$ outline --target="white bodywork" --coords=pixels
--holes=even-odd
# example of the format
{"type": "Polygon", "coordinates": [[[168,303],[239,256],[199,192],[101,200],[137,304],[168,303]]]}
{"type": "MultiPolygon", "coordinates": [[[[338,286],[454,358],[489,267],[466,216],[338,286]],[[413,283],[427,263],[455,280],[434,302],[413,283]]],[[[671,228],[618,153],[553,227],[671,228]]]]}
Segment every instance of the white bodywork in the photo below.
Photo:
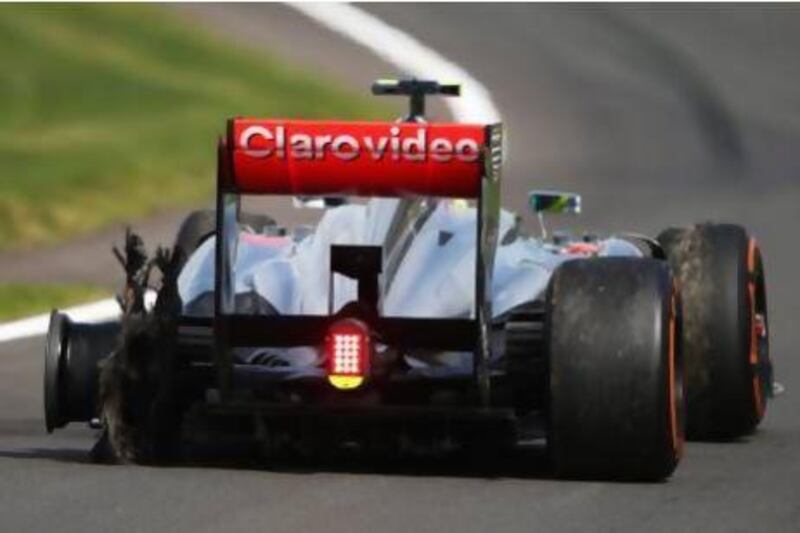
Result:
{"type": "MultiPolygon", "coordinates": [[[[278,313],[288,315],[305,314],[320,315],[329,313],[329,252],[331,244],[359,244],[384,245],[386,265],[402,246],[386,242],[390,227],[402,202],[395,199],[374,199],[363,205],[348,205],[327,210],[313,233],[299,240],[242,233],[239,239],[234,270],[236,294],[255,293],[267,300],[278,313]]],[[[464,317],[473,315],[475,282],[476,209],[457,201],[439,201],[434,204],[429,218],[406,239],[409,243],[390,280],[383,279],[382,314],[386,316],[421,317],[464,317]]],[[[540,298],[554,269],[564,261],[589,254],[604,256],[642,256],[639,249],[628,241],[612,238],[593,242],[590,251],[576,251],[576,240],[559,246],[530,237],[504,238],[515,224],[515,215],[502,209],[500,220],[492,289],[493,316],[497,317],[518,305],[540,298]]],[[[183,302],[188,303],[214,290],[214,237],[205,241],[190,258],[179,278],[179,291],[183,302]]],[[[354,281],[336,275],[334,282],[334,311],[356,297],[356,286],[354,281]]]]}

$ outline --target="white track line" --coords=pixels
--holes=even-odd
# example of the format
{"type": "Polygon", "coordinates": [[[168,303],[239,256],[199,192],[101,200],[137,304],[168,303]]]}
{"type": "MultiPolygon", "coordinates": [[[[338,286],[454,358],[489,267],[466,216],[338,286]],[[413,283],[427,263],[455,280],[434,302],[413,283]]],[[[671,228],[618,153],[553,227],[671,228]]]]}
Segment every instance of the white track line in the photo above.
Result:
{"type": "Polygon", "coordinates": [[[502,121],[500,113],[493,103],[488,90],[462,67],[447,59],[434,50],[426,46],[413,37],[361,9],[349,4],[332,2],[330,3],[292,3],[286,4],[304,14],[319,24],[332,30],[365,47],[387,62],[392,64],[404,73],[423,79],[434,79],[462,84],[462,96],[458,98],[448,98],[444,99],[456,120],[463,122],[494,123],[502,121]]]}
{"type": "MultiPolygon", "coordinates": [[[[46,313],[0,325],[0,342],[10,341],[22,338],[44,334],[48,327],[50,314],[46,313]]],[[[102,321],[105,316],[113,317],[115,313],[119,313],[119,304],[112,298],[74,307],[66,310],[71,318],[82,321],[102,321]]]]}
{"type": "MultiPolygon", "coordinates": [[[[0,343],[46,334],[49,324],[50,312],[15,321],[0,324],[0,343]]],[[[65,313],[72,319],[79,322],[94,323],[113,319],[120,315],[120,308],[114,297],[94,302],[72,307],[60,311],[65,313]]],[[[151,307],[155,301],[155,291],[148,291],[145,296],[145,305],[151,307]]]]}
{"type": "MultiPolygon", "coordinates": [[[[446,98],[445,101],[455,119],[462,122],[495,123],[501,121],[501,115],[493,103],[488,90],[464,69],[402,31],[389,25],[378,18],[352,5],[340,3],[289,3],[288,5],[325,27],[365,47],[387,62],[392,64],[405,74],[424,79],[432,79],[462,83],[462,94],[461,98],[446,98]]],[[[0,343],[46,333],[49,323],[49,314],[43,314],[0,325],[0,343]]],[[[119,306],[113,298],[64,310],[73,320],[87,322],[98,322],[115,318],[120,313],[119,306]]]]}

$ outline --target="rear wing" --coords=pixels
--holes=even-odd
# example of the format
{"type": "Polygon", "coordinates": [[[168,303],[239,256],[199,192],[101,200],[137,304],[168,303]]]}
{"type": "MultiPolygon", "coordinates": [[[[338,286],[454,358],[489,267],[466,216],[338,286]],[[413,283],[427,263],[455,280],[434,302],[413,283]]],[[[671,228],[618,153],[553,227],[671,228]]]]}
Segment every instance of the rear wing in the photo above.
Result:
{"type": "MultiPolygon", "coordinates": [[[[488,405],[491,320],[491,281],[499,220],[502,131],[500,124],[488,125],[413,122],[360,122],[252,119],[236,118],[229,121],[226,136],[220,140],[218,151],[218,176],[214,324],[220,389],[224,398],[231,389],[232,362],[231,349],[241,346],[271,346],[316,345],[335,316],[248,316],[235,314],[233,267],[235,261],[240,195],[274,195],[311,196],[340,195],[396,197],[422,196],[475,199],[478,211],[476,233],[477,240],[474,318],[454,319],[415,319],[376,317],[373,326],[386,340],[415,339],[415,344],[446,350],[474,349],[474,370],[481,405],[488,405]]],[[[355,246],[348,253],[359,253],[355,246]]]]}
{"type": "Polygon", "coordinates": [[[480,125],[465,124],[272,120],[237,118],[229,121],[227,136],[220,149],[224,165],[221,179],[224,190],[247,194],[388,196],[397,197],[412,195],[465,198],[476,198],[480,195],[481,179],[487,175],[485,163],[492,148],[493,128],[480,125]]]}

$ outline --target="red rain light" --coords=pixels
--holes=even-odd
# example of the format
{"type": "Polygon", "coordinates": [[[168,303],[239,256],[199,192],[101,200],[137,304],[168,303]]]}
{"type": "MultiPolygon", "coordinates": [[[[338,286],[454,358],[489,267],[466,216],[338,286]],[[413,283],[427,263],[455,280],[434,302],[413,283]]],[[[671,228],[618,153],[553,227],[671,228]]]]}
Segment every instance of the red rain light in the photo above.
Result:
{"type": "MultiPolygon", "coordinates": [[[[368,327],[362,322],[354,319],[347,319],[336,323],[332,326],[326,338],[326,344],[327,366],[329,378],[346,377],[354,377],[363,378],[368,373],[371,350],[368,327]]],[[[334,378],[330,381],[339,388],[354,388],[361,384],[362,378],[356,382],[338,380],[338,383],[347,383],[351,386],[339,386],[334,378]]]]}

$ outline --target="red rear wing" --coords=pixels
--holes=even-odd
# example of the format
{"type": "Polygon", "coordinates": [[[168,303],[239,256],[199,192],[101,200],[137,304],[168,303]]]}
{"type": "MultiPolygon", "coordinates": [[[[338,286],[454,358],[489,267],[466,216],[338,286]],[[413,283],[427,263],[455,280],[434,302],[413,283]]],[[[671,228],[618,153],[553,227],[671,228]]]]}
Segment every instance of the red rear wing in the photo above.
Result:
{"type": "Polygon", "coordinates": [[[394,196],[417,195],[468,198],[479,197],[487,158],[492,159],[488,149],[493,141],[492,129],[483,125],[426,123],[360,122],[282,120],[268,120],[237,118],[229,121],[227,142],[223,148],[227,162],[226,185],[237,192],[245,194],[394,196]]]}

